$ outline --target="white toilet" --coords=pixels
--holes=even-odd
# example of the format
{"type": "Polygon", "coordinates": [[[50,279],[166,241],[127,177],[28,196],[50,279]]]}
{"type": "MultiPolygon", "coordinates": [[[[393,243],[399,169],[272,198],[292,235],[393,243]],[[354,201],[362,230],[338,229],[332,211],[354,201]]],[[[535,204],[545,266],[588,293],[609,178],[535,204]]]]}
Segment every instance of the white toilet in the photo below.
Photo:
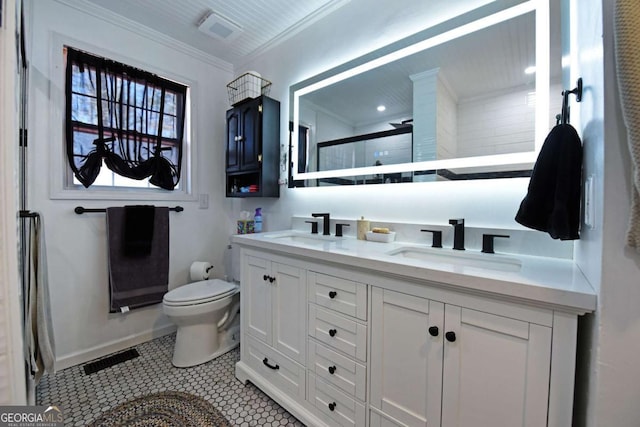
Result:
{"type": "Polygon", "coordinates": [[[218,279],[212,279],[187,284],[170,291],[163,296],[163,311],[173,323],[177,325],[177,332],[172,364],[177,367],[188,367],[207,362],[229,351],[237,346],[240,340],[240,318],[239,314],[240,302],[239,285],[218,279]]]}

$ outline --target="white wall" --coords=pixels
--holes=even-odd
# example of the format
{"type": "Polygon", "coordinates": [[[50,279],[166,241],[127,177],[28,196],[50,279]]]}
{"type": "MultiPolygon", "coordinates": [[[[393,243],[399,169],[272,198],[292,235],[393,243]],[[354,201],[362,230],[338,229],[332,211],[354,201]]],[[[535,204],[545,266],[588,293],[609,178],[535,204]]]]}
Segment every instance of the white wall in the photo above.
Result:
{"type": "Polygon", "coordinates": [[[576,248],[576,260],[598,292],[598,311],[585,322],[582,369],[584,376],[588,377],[588,392],[581,391],[579,403],[586,407],[586,417],[577,425],[596,426],[637,426],[640,419],[640,367],[637,356],[640,352],[640,291],[638,280],[640,270],[640,254],[625,246],[625,239],[630,203],[632,169],[626,139],[626,130],[622,120],[615,68],[613,28],[613,16],[614,0],[589,0],[587,4],[570,2],[574,7],[575,39],[579,53],[572,62],[572,81],[581,75],[585,83],[585,100],[579,107],[579,118],[585,150],[585,176],[594,175],[596,186],[596,229],[583,231],[583,238],[576,248]]]}
{"type": "Polygon", "coordinates": [[[170,213],[170,249],[169,288],[189,282],[188,271],[191,261],[204,260],[214,263],[216,277],[224,276],[223,257],[228,237],[234,226],[234,218],[227,217],[225,206],[233,203],[224,198],[224,119],[227,106],[226,83],[233,79],[230,65],[194,54],[188,49],[167,41],[164,36],[145,32],[136,25],[119,21],[106,12],[83,3],[93,13],[84,13],[75,7],[76,0],[38,0],[32,2],[30,57],[31,62],[30,79],[29,208],[43,213],[47,243],[50,288],[58,368],[86,361],[172,329],[159,304],[136,310],[125,315],[108,313],[108,291],[105,220],[104,213],[77,215],[72,210],[78,205],[94,208],[140,203],[141,199],[114,200],[86,199],[80,200],[52,199],[55,188],[48,185],[48,181],[58,182],[64,150],[63,128],[64,88],[57,44],[60,40],[85,47],[123,62],[192,83],[193,194],[185,200],[144,199],[144,203],[168,206],[181,205],[186,209],[181,213],[170,213]],[[197,194],[208,194],[210,203],[208,209],[198,209],[197,194]]]}

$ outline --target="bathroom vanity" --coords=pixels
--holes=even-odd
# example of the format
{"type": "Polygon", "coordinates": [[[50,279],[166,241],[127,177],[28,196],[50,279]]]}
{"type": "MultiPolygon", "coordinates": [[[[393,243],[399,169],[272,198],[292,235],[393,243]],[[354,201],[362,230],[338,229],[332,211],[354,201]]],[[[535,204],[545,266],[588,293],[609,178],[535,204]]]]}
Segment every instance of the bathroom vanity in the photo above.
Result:
{"type": "Polygon", "coordinates": [[[578,316],[595,310],[596,295],[572,260],[433,249],[418,244],[382,243],[288,231],[239,236],[232,240],[241,247],[241,359],[236,366],[237,379],[252,382],[308,426],[571,426],[578,316]]]}

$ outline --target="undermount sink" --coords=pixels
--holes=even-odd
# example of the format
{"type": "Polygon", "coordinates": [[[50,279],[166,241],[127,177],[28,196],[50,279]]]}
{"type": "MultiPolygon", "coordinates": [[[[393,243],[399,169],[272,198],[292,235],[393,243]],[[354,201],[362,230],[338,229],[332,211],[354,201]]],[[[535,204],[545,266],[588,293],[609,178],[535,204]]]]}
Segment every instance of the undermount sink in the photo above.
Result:
{"type": "Polygon", "coordinates": [[[390,251],[386,254],[393,256],[439,263],[444,263],[457,266],[462,266],[502,271],[515,272],[520,271],[522,264],[520,260],[514,257],[494,254],[487,254],[478,252],[456,251],[449,249],[442,249],[413,247],[405,246],[390,251]]]}
{"type": "Polygon", "coordinates": [[[265,235],[265,238],[285,243],[295,243],[308,245],[321,246],[327,243],[338,241],[335,236],[326,236],[318,234],[304,234],[293,231],[285,231],[287,232],[265,235]]]}

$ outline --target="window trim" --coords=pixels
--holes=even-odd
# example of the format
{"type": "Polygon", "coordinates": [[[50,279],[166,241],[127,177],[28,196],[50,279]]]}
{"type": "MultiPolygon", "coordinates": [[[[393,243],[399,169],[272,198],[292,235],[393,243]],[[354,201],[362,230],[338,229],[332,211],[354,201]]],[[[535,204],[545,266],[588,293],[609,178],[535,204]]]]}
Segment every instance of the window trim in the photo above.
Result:
{"type": "Polygon", "coordinates": [[[43,132],[52,136],[47,144],[49,167],[49,199],[86,200],[147,200],[170,201],[197,201],[197,172],[194,167],[194,161],[197,157],[197,144],[193,144],[197,137],[196,118],[193,113],[197,104],[197,82],[191,79],[140,61],[52,31],[49,65],[51,78],[53,82],[49,96],[49,125],[43,132]],[[188,87],[185,109],[185,116],[180,188],[172,191],[154,188],[120,188],[93,186],[88,188],[73,183],[73,172],[68,163],[66,148],[65,119],[65,64],[63,50],[65,46],[72,46],[149,72],[180,83],[188,87]],[[58,134],[58,138],[52,137],[58,134]]]}

